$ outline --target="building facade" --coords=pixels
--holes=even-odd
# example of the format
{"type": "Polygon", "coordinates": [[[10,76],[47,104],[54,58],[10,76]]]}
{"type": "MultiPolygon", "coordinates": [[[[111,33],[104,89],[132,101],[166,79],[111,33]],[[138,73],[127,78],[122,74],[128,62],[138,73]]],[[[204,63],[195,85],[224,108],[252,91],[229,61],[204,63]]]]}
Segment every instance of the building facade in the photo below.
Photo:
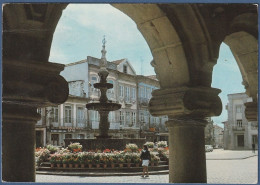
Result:
{"type": "Polygon", "coordinates": [[[229,94],[228,97],[228,101],[229,101],[226,107],[226,108],[228,112],[228,119],[224,124],[224,149],[230,149],[234,150],[239,149],[237,150],[243,149],[247,150],[252,149],[252,144],[255,143],[256,148],[258,145],[258,130],[257,123],[256,121],[252,121],[250,122],[246,119],[245,114],[245,108],[244,103],[250,102],[253,100],[244,93],[238,93],[236,94],[229,94]]]}
{"type": "MultiPolygon", "coordinates": [[[[100,95],[100,91],[94,88],[94,84],[100,81],[98,74],[101,60],[90,56],[85,60],[67,64],[64,70],[61,74],[68,82],[69,86],[69,97],[66,102],[56,107],[50,107],[38,109],[43,118],[36,124],[37,146],[44,146],[47,144],[60,145],[64,145],[64,139],[70,138],[75,139],[95,138],[99,133],[99,114],[97,111],[87,110],[85,105],[90,102],[98,101],[100,95]]],[[[159,83],[155,76],[147,76],[137,75],[133,67],[127,59],[122,59],[115,61],[109,62],[107,67],[109,74],[107,78],[107,82],[113,84],[113,88],[107,91],[107,96],[110,101],[120,103],[122,106],[120,110],[110,112],[109,117],[110,126],[109,133],[113,138],[145,138],[149,141],[168,140],[167,128],[165,126],[166,117],[153,117],[148,110],[148,103],[151,97],[152,91],[159,88],[159,83]]]]}

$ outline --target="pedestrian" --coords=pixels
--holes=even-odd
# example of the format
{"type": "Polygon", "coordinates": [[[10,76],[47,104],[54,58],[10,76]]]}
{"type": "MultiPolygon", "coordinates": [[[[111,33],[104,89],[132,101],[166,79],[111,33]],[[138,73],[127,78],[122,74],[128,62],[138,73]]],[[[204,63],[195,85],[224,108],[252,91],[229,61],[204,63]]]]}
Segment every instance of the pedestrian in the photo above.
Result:
{"type": "Polygon", "coordinates": [[[252,152],[255,153],[255,143],[252,143],[252,152]]]}
{"type": "Polygon", "coordinates": [[[143,173],[141,177],[144,177],[144,176],[146,172],[146,176],[145,177],[149,177],[148,169],[149,161],[151,160],[151,156],[149,151],[147,145],[145,145],[144,144],[143,149],[141,153],[141,156],[140,157],[142,161],[143,171],[143,173]]]}

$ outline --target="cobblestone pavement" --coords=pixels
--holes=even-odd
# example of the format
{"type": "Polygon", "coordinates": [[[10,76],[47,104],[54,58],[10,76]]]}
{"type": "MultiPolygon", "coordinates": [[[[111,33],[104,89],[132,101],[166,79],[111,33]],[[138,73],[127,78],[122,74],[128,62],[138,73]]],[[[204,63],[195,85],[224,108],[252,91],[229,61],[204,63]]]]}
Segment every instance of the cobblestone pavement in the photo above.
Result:
{"type": "MultiPolygon", "coordinates": [[[[250,156],[252,152],[246,151],[226,151],[216,150],[211,153],[207,153],[207,158],[219,155],[220,160],[207,160],[207,173],[208,183],[217,184],[256,184],[258,181],[258,157],[256,156],[244,159],[235,159],[241,157],[246,157],[246,153],[250,156]],[[227,158],[227,157],[234,160],[222,160],[227,158]]],[[[55,182],[66,183],[64,182],[73,183],[168,183],[169,175],[152,175],[148,178],[143,178],[139,176],[117,176],[95,177],[89,177],[69,176],[47,175],[36,175],[36,182],[55,182]]]]}

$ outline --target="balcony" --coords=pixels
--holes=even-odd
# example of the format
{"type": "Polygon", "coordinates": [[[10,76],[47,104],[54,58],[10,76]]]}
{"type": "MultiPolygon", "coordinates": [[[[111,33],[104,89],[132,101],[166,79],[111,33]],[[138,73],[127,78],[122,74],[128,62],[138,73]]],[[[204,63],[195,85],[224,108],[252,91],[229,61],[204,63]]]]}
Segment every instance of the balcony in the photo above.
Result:
{"type": "Polygon", "coordinates": [[[235,131],[245,131],[245,126],[232,126],[232,130],[235,131]]]}

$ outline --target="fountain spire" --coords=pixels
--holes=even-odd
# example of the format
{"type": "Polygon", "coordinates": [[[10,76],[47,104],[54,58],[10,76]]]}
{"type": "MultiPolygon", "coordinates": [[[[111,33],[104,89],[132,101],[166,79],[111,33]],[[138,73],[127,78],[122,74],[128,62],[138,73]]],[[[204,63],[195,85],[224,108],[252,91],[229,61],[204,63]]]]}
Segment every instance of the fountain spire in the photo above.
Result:
{"type": "Polygon", "coordinates": [[[101,52],[102,54],[101,58],[101,62],[100,69],[103,70],[107,71],[106,67],[107,69],[107,66],[106,52],[107,52],[105,49],[105,45],[106,43],[105,34],[103,37],[102,43],[103,43],[101,52]]]}

